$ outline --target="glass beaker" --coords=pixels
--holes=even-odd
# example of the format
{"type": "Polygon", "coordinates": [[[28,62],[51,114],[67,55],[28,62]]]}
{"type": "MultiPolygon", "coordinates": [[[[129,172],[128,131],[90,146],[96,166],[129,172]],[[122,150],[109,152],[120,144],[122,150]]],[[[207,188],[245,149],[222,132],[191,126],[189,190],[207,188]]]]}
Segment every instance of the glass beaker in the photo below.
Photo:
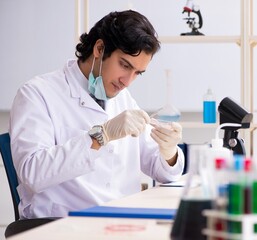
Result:
{"type": "Polygon", "coordinates": [[[189,169],[188,176],[187,180],[177,212],[171,232],[170,236],[172,240],[201,240],[208,239],[202,234],[202,230],[206,227],[207,219],[202,214],[203,209],[209,209],[213,208],[213,204],[215,197],[214,188],[216,187],[211,185],[213,181],[209,178],[212,176],[211,169],[208,164],[206,160],[209,158],[206,157],[207,149],[210,147],[206,144],[207,145],[189,145],[189,169]],[[201,184],[195,187],[197,181],[201,184]]]}
{"type": "Polygon", "coordinates": [[[174,122],[179,120],[181,114],[179,110],[175,107],[172,104],[172,84],[171,71],[170,69],[166,69],[165,71],[166,77],[166,101],[164,106],[155,114],[154,118],[162,122],[174,122]]]}

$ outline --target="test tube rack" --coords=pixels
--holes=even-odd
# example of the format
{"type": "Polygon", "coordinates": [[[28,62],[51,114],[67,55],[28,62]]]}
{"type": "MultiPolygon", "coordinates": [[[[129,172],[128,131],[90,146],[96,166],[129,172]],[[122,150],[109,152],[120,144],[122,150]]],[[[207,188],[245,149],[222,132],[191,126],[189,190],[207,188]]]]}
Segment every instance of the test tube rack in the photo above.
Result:
{"type": "Polygon", "coordinates": [[[225,212],[214,210],[203,210],[203,215],[207,217],[207,229],[203,229],[202,233],[208,236],[207,240],[217,239],[217,238],[221,239],[240,240],[257,240],[257,233],[254,233],[254,224],[257,224],[257,214],[251,214],[235,215],[229,214],[225,212]],[[226,232],[222,231],[213,230],[214,222],[216,219],[230,221],[241,222],[242,226],[242,233],[240,234],[226,232]]]}

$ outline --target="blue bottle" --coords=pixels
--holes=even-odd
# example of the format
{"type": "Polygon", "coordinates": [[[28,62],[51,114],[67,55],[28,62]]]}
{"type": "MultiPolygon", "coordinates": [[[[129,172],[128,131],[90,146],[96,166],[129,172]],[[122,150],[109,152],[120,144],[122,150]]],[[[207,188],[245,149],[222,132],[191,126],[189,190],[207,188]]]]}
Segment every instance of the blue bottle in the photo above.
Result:
{"type": "Polygon", "coordinates": [[[206,123],[216,123],[216,103],[215,98],[213,94],[211,89],[208,89],[206,94],[204,95],[203,106],[203,122],[206,123]]]}

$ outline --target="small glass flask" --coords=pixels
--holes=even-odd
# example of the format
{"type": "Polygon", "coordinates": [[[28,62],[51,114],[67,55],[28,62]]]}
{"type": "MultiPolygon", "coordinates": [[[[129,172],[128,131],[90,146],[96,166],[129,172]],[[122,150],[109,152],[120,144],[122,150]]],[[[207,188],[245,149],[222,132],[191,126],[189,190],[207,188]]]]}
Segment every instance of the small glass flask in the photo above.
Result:
{"type": "Polygon", "coordinates": [[[175,107],[172,104],[172,84],[171,71],[170,69],[166,69],[165,71],[166,75],[166,101],[165,105],[161,108],[155,116],[154,118],[161,122],[174,122],[178,121],[181,115],[180,111],[175,107]]]}

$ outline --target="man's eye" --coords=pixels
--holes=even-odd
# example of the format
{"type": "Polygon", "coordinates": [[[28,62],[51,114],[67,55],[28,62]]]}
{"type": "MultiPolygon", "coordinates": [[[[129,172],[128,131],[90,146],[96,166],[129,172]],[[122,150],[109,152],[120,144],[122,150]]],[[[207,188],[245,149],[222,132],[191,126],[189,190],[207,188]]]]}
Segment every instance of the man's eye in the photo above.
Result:
{"type": "Polygon", "coordinates": [[[123,68],[125,69],[129,69],[131,67],[129,65],[122,62],[120,63],[123,68]]]}

